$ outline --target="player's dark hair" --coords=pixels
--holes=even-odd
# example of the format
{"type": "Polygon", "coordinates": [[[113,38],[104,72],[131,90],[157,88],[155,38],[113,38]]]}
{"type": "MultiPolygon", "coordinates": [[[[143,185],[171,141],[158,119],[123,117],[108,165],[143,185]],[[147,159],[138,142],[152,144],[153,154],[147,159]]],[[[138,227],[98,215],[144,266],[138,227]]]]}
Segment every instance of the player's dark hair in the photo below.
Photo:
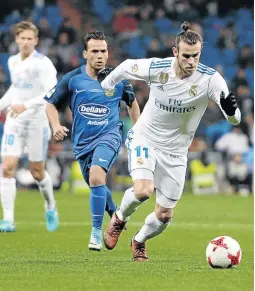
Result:
{"type": "Polygon", "coordinates": [[[179,43],[182,41],[190,45],[194,45],[198,42],[200,42],[203,47],[203,38],[198,33],[194,31],[189,29],[190,24],[187,22],[183,22],[181,26],[182,31],[176,36],[175,45],[175,46],[179,51],[179,43]]]}
{"type": "Polygon", "coordinates": [[[107,39],[103,32],[99,31],[95,31],[93,32],[89,32],[84,38],[84,49],[87,50],[87,45],[89,41],[89,40],[93,39],[98,40],[105,40],[107,43],[107,39]]]}

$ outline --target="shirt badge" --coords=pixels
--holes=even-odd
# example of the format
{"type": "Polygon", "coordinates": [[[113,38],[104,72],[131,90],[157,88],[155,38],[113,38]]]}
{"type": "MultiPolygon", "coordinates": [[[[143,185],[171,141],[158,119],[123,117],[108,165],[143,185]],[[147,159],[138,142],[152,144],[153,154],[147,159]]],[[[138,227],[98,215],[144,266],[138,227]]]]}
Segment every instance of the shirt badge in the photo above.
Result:
{"type": "Polygon", "coordinates": [[[114,94],[114,89],[110,90],[106,90],[105,93],[106,96],[113,96],[114,94]]]}
{"type": "Polygon", "coordinates": [[[165,84],[167,83],[169,78],[169,74],[165,73],[161,73],[159,77],[159,79],[160,83],[165,84]]]}
{"type": "Polygon", "coordinates": [[[192,97],[198,96],[197,95],[197,88],[196,90],[197,86],[198,85],[192,85],[189,91],[189,95],[192,97]]]}
{"type": "Polygon", "coordinates": [[[142,158],[138,158],[137,160],[137,164],[141,164],[141,166],[144,162],[142,158]]]}
{"type": "Polygon", "coordinates": [[[135,73],[138,71],[138,65],[136,64],[135,63],[132,67],[132,72],[135,73]]]}

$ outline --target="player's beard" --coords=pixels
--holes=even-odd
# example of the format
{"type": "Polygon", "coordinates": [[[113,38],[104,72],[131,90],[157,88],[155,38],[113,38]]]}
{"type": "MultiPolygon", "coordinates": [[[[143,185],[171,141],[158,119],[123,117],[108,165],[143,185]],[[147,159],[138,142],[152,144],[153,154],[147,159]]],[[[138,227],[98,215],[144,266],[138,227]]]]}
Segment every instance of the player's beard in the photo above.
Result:
{"type": "Polygon", "coordinates": [[[192,75],[193,71],[189,71],[191,72],[185,70],[182,65],[179,59],[179,57],[177,57],[178,65],[179,68],[181,72],[184,76],[184,77],[188,77],[188,76],[192,75]]]}

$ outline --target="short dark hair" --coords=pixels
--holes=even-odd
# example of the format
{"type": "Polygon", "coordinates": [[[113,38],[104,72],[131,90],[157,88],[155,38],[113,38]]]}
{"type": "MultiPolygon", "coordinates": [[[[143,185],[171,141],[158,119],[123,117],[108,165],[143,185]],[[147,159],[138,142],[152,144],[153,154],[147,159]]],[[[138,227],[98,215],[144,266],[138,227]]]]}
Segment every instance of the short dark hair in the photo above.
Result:
{"type": "Polygon", "coordinates": [[[179,45],[180,41],[182,41],[190,45],[194,45],[198,42],[200,42],[203,47],[203,39],[201,35],[200,35],[196,32],[192,30],[189,30],[189,28],[190,24],[187,22],[183,22],[183,23],[181,26],[182,31],[176,36],[175,45],[178,51],[179,49],[179,45]]]}
{"type": "Polygon", "coordinates": [[[87,50],[87,45],[89,40],[93,39],[98,40],[105,40],[107,43],[107,39],[103,32],[99,31],[95,31],[93,32],[89,32],[84,38],[84,49],[87,50]]]}

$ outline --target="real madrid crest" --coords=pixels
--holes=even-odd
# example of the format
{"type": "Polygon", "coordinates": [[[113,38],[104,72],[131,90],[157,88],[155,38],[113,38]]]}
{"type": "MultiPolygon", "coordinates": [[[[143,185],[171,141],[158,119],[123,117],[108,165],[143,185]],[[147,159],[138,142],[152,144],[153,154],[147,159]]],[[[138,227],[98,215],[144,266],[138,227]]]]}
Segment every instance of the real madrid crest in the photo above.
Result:
{"type": "Polygon", "coordinates": [[[137,159],[137,164],[141,164],[142,165],[144,163],[142,158],[141,157],[137,159]]]}
{"type": "Polygon", "coordinates": [[[165,84],[167,83],[169,78],[169,74],[167,73],[160,73],[159,79],[160,83],[165,84]]]}
{"type": "Polygon", "coordinates": [[[196,90],[197,86],[198,85],[192,85],[189,91],[189,95],[192,97],[195,97],[197,94],[197,88],[196,90]]]}
{"type": "Polygon", "coordinates": [[[106,90],[105,93],[106,96],[113,96],[114,94],[114,89],[110,90],[106,90]]]}

